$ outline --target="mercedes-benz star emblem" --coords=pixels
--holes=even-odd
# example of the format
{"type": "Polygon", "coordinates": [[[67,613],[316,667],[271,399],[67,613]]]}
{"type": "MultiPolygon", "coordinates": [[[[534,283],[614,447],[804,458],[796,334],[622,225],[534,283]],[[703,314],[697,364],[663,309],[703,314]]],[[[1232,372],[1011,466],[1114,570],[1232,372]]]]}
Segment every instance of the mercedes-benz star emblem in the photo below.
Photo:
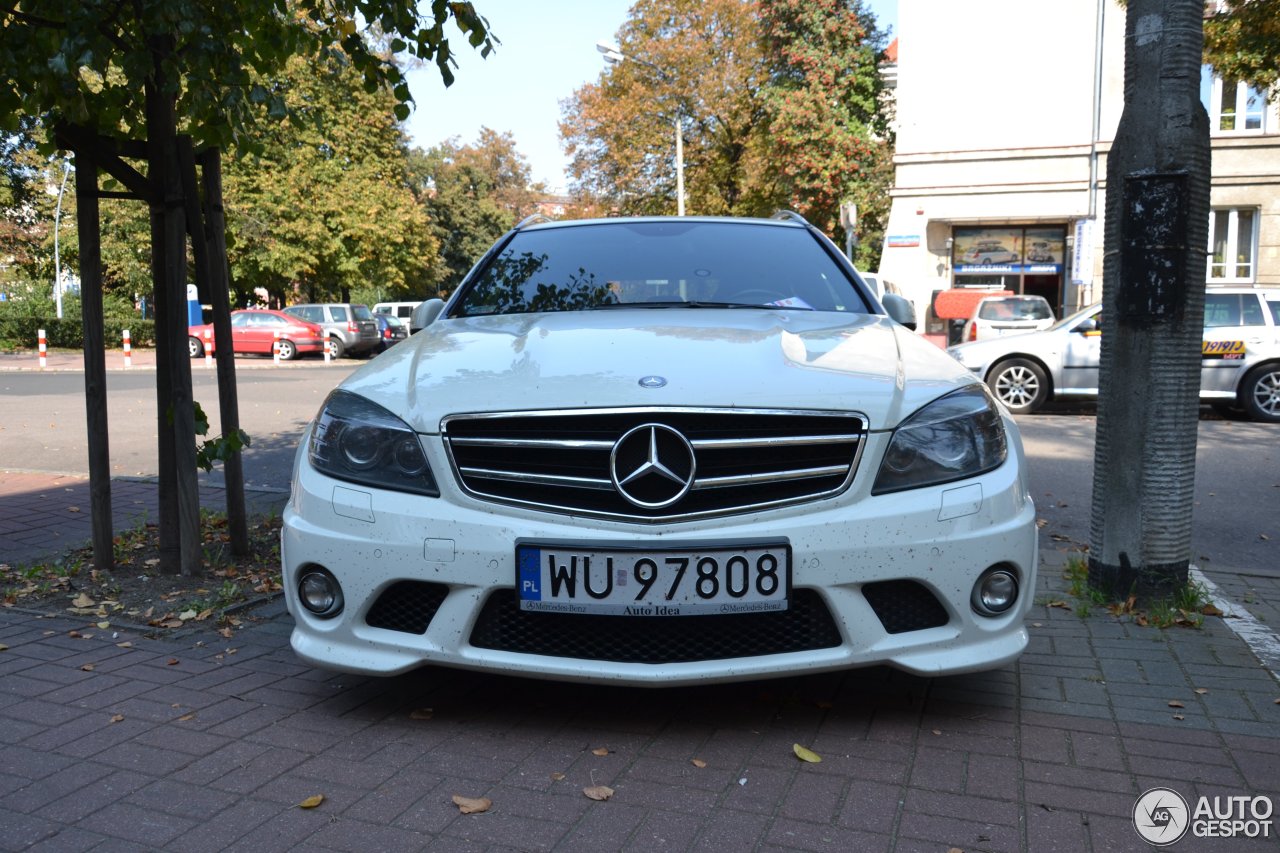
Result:
{"type": "Polygon", "coordinates": [[[641,378],[638,383],[643,388],[654,389],[663,387],[667,384],[667,380],[663,377],[658,375],[648,375],[641,378]]]}
{"type": "Polygon", "coordinates": [[[621,496],[635,506],[648,509],[659,509],[672,505],[685,496],[692,486],[696,469],[696,461],[692,445],[679,431],[661,424],[647,423],[629,430],[614,444],[610,458],[610,476],[615,487],[621,496]]]}

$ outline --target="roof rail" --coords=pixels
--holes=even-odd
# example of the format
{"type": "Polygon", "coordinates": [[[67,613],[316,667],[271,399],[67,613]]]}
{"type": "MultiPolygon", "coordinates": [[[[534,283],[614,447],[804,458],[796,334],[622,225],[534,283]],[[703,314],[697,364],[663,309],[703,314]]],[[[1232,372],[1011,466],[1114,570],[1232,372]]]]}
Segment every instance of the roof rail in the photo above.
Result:
{"type": "Polygon", "coordinates": [[[769,217],[771,220],[788,221],[794,221],[805,225],[809,225],[806,219],[798,213],[790,210],[781,209],[776,211],[769,217]]]}
{"type": "Polygon", "coordinates": [[[513,230],[517,231],[534,224],[552,222],[552,218],[540,213],[536,213],[528,216],[515,225],[513,230]]]}

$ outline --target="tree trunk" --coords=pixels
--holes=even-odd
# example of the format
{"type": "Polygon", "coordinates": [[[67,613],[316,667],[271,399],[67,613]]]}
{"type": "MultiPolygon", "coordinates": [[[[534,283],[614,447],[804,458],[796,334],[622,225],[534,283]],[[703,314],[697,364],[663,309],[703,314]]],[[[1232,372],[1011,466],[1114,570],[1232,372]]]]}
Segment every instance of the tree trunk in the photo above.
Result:
{"type": "Polygon", "coordinates": [[[1189,568],[1209,206],[1210,150],[1207,117],[1198,97],[1204,12],[1200,0],[1129,0],[1126,19],[1125,106],[1107,167],[1102,350],[1093,490],[1089,582],[1116,595],[1161,596],[1185,582],[1189,568]]]}
{"type": "Polygon", "coordinates": [[[200,535],[199,501],[190,361],[187,349],[185,218],[177,148],[175,93],[170,91],[163,73],[164,59],[173,48],[171,36],[152,37],[153,73],[145,91],[147,119],[148,177],[153,187],[152,238],[153,267],[158,309],[164,295],[165,317],[157,313],[157,387],[159,428],[161,521],[161,572],[179,571],[185,576],[201,575],[203,568],[200,535]],[[165,520],[177,522],[177,536],[165,538],[165,520]],[[166,511],[166,486],[171,486],[171,498],[177,510],[166,511]],[[170,478],[166,476],[165,450],[170,452],[169,466],[170,478]],[[163,440],[168,433],[172,442],[163,440]]]}

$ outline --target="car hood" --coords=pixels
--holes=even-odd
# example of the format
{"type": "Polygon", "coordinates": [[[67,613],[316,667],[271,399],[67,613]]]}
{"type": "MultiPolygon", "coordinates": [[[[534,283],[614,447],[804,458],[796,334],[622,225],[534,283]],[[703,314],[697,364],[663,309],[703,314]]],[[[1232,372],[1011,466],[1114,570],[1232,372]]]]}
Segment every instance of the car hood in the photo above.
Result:
{"type": "Polygon", "coordinates": [[[648,406],[684,406],[848,410],[864,414],[873,430],[891,428],[924,404],[975,379],[939,348],[882,316],[750,309],[616,309],[607,311],[528,314],[439,320],[354,373],[340,386],[388,408],[421,433],[436,433],[445,415],[501,411],[648,406]],[[641,387],[641,378],[662,377],[662,387],[641,387]]]}

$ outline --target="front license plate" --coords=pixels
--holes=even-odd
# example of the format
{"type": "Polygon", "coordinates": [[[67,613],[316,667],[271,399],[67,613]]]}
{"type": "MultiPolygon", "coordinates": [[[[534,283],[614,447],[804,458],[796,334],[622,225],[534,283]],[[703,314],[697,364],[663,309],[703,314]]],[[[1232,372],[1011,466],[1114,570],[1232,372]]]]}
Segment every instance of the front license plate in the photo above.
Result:
{"type": "Polygon", "coordinates": [[[751,546],[668,549],[597,549],[588,547],[523,544],[516,546],[517,587],[521,610],[535,611],[645,617],[726,614],[787,610],[791,579],[790,548],[784,543],[751,546]]]}

